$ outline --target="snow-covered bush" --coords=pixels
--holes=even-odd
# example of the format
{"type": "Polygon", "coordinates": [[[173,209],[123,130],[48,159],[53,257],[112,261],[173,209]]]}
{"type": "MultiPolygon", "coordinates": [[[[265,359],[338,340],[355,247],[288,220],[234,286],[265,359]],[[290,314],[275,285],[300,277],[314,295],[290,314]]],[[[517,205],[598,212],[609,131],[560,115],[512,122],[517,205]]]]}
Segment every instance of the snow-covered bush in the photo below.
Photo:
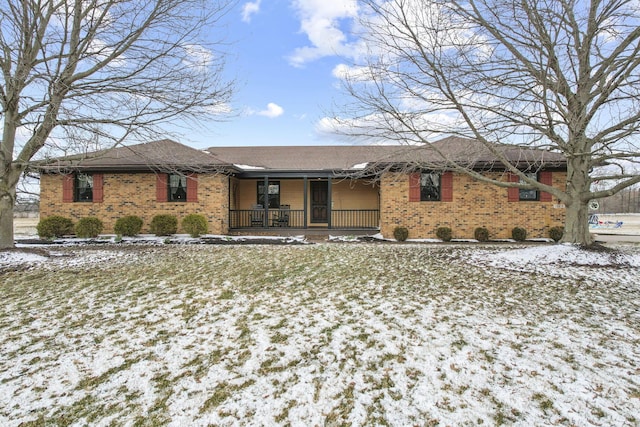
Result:
{"type": "Polygon", "coordinates": [[[133,215],[120,218],[116,221],[114,228],[114,232],[118,235],[125,236],[135,236],[141,232],[143,221],[140,217],[133,215]]]}
{"type": "Polygon", "coordinates": [[[208,224],[206,219],[203,215],[197,214],[191,214],[182,219],[182,229],[193,237],[197,237],[208,232],[208,224]]]}
{"type": "Polygon", "coordinates": [[[74,225],[71,219],[56,215],[53,215],[40,220],[36,228],[38,235],[42,238],[48,239],[56,237],[61,237],[68,234],[73,234],[74,230],[74,225]]]}
{"type": "Polygon", "coordinates": [[[150,226],[150,231],[157,236],[165,236],[177,233],[178,222],[176,217],[172,215],[166,214],[161,214],[153,217],[150,226]]]}
{"type": "Polygon", "coordinates": [[[102,222],[99,218],[95,217],[86,217],[79,220],[75,227],[75,231],[77,236],[83,238],[94,238],[98,236],[103,230],[104,226],[102,222]]]}

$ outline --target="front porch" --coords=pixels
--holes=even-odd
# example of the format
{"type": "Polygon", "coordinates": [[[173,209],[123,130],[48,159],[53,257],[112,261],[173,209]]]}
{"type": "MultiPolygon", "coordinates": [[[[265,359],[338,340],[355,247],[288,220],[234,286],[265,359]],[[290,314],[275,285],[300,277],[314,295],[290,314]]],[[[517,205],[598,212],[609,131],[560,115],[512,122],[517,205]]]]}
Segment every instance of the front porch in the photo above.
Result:
{"type": "Polygon", "coordinates": [[[364,230],[368,231],[379,230],[380,218],[378,185],[363,180],[337,179],[329,177],[295,177],[279,175],[280,176],[264,176],[253,178],[231,178],[229,221],[230,231],[276,231],[280,234],[290,234],[284,230],[299,230],[307,233],[311,230],[348,230],[353,231],[364,230]]]}

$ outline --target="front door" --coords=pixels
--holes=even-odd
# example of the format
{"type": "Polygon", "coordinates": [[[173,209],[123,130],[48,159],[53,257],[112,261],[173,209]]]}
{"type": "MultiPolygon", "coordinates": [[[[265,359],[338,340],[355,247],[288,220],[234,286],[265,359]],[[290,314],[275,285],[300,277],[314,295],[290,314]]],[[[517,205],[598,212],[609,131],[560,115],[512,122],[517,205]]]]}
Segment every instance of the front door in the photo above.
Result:
{"type": "Polygon", "coordinates": [[[328,223],[328,181],[311,181],[311,219],[311,223],[328,223]]]}

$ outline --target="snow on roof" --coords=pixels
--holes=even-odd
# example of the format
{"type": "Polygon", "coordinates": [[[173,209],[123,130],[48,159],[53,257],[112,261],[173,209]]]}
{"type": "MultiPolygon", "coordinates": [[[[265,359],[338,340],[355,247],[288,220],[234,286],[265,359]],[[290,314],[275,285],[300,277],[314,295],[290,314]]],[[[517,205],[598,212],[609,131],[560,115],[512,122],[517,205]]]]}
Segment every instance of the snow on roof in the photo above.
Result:
{"type": "Polygon", "coordinates": [[[262,170],[266,169],[264,167],[247,165],[241,164],[234,164],[233,166],[240,169],[245,170],[262,170]]]}
{"type": "Polygon", "coordinates": [[[361,163],[351,166],[351,169],[356,170],[361,170],[366,169],[369,163],[367,162],[363,163],[361,163]]]}

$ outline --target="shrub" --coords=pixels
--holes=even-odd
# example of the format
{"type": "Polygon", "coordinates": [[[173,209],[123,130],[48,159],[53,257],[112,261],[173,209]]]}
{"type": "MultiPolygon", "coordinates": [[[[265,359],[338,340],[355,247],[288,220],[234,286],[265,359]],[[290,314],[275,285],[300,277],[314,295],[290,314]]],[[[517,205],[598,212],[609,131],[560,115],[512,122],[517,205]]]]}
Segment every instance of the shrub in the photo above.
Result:
{"type": "Polygon", "coordinates": [[[555,226],[549,229],[549,234],[550,238],[557,242],[562,239],[564,231],[564,228],[560,226],[555,226]]]}
{"type": "Polygon", "coordinates": [[[114,228],[114,232],[118,235],[125,236],[136,236],[141,230],[143,224],[143,220],[140,217],[133,215],[120,218],[116,221],[114,228]]]}
{"type": "Polygon", "coordinates": [[[515,240],[520,242],[526,240],[527,232],[524,228],[520,227],[514,227],[512,231],[512,238],[515,240]]]}
{"type": "Polygon", "coordinates": [[[195,214],[191,214],[182,219],[182,229],[193,237],[197,237],[208,232],[208,224],[206,219],[203,215],[195,214]]]}
{"type": "Polygon", "coordinates": [[[489,232],[487,228],[485,227],[477,227],[474,231],[474,235],[475,239],[481,242],[485,242],[489,240],[489,232]]]}
{"type": "Polygon", "coordinates": [[[452,239],[452,232],[451,228],[447,227],[438,227],[436,230],[436,236],[443,241],[448,242],[452,239]]]}
{"type": "Polygon", "coordinates": [[[408,237],[408,233],[409,235],[408,229],[405,227],[396,227],[393,232],[394,238],[398,241],[402,242],[406,240],[408,237]]]}
{"type": "Polygon", "coordinates": [[[178,222],[176,217],[172,215],[166,214],[161,214],[153,217],[150,226],[150,231],[157,236],[164,236],[174,234],[177,232],[177,226],[178,222]]]}
{"type": "Polygon", "coordinates": [[[60,237],[69,234],[73,234],[74,230],[74,225],[71,219],[56,215],[54,215],[40,220],[37,226],[37,232],[40,237],[48,239],[55,237],[60,237]]]}
{"type": "Polygon", "coordinates": [[[75,231],[77,236],[83,238],[94,238],[98,236],[102,231],[104,227],[102,221],[95,217],[87,217],[79,220],[75,227],[75,231]]]}

